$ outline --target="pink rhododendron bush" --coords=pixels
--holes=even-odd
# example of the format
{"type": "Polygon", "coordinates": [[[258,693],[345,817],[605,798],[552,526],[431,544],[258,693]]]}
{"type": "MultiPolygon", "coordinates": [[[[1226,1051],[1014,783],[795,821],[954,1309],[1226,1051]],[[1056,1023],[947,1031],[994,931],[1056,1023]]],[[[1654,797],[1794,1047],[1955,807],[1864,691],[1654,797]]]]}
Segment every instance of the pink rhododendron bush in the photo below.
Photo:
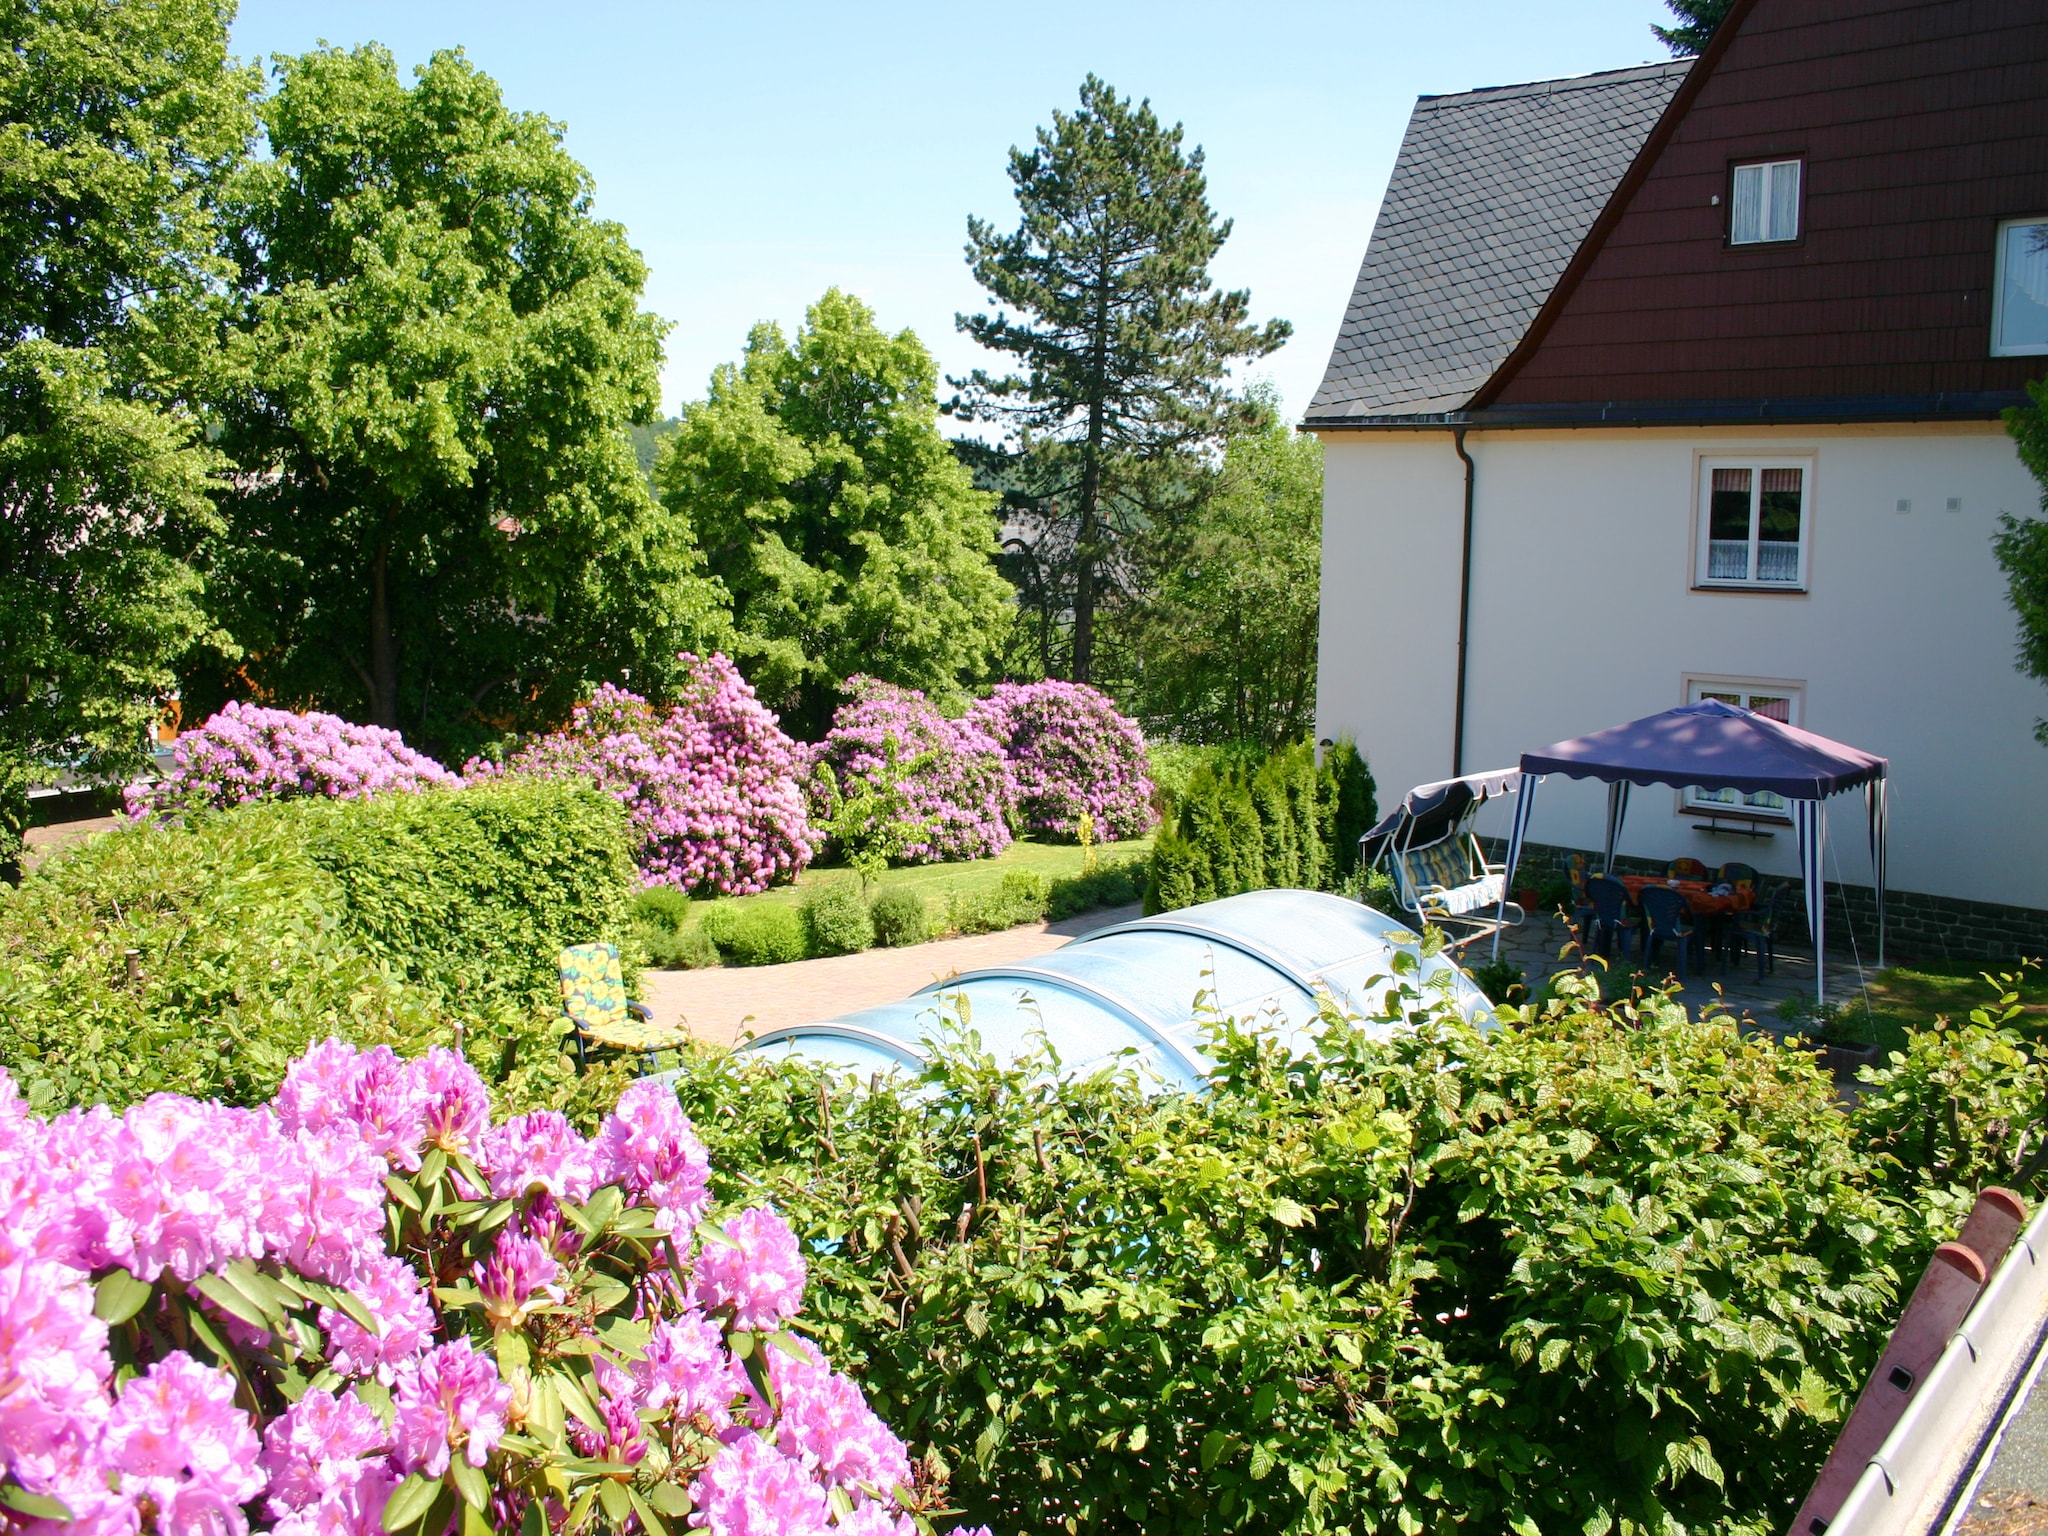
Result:
{"type": "Polygon", "coordinates": [[[346,799],[456,785],[460,778],[437,762],[407,747],[398,731],[357,725],[330,714],[263,708],[232,701],[196,729],[181,733],[174,744],[170,770],[159,783],[131,785],[125,796],[129,816],[138,820],[196,809],[224,808],[259,800],[307,796],[346,799]]]}
{"type": "Polygon", "coordinates": [[[691,674],[678,702],[665,710],[617,686],[605,685],[575,711],[567,729],[529,742],[502,765],[474,759],[464,769],[472,778],[509,774],[591,779],[627,807],[637,836],[636,863],[646,885],[671,885],[692,894],[747,896],[794,878],[818,853],[824,837],[811,825],[802,780],[808,766],[802,747],[789,738],[727,657],[715,654],[705,660],[683,656],[691,674]]]}
{"type": "Polygon", "coordinates": [[[830,733],[813,749],[818,763],[833,776],[831,787],[841,797],[892,782],[898,793],[888,797],[912,825],[898,855],[903,863],[943,862],[996,856],[1013,841],[1007,819],[1014,801],[1014,788],[1004,750],[973,719],[949,720],[921,692],[858,675],[845,684],[850,699],[835,712],[830,733]]]}
{"type": "Polygon", "coordinates": [[[1153,825],[1152,794],[1144,739],[1136,722],[1121,714],[1103,694],[1088,685],[1049,680],[1028,684],[1000,684],[966,717],[1002,746],[1010,762],[1020,816],[1029,829],[1075,836],[1082,813],[1091,815],[1096,837],[1104,841],[1141,836],[1153,825]]]}
{"type": "Polygon", "coordinates": [[[589,1141],[551,1110],[490,1124],[482,1080],[445,1048],[413,1061],[328,1040],[297,1060],[272,1104],[243,1110],[161,1094],[116,1116],[102,1108],[37,1119],[0,1072],[0,1531],[235,1536],[255,1528],[300,1536],[698,1529],[721,1536],[897,1536],[930,1531],[943,1489],[812,1345],[789,1331],[804,1300],[806,1264],[788,1225],[765,1207],[707,1222],[707,1155],[666,1084],[637,1081],[589,1141]]]}

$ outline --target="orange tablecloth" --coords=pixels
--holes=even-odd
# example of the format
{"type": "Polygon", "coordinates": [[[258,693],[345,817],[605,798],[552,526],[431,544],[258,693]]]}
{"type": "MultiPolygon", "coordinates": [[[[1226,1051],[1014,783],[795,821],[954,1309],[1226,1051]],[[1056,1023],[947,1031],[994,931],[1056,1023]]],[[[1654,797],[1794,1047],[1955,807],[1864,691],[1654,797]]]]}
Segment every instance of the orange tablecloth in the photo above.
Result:
{"type": "Polygon", "coordinates": [[[1730,894],[1723,896],[1713,894],[1711,885],[1705,882],[1682,881],[1673,886],[1668,881],[1654,877],[1624,875],[1616,877],[1627,889],[1631,900],[1637,902],[1643,889],[1650,886],[1670,886],[1683,896],[1690,910],[1697,916],[1712,916],[1747,910],[1753,905],[1754,893],[1750,888],[1738,887],[1730,894]]]}

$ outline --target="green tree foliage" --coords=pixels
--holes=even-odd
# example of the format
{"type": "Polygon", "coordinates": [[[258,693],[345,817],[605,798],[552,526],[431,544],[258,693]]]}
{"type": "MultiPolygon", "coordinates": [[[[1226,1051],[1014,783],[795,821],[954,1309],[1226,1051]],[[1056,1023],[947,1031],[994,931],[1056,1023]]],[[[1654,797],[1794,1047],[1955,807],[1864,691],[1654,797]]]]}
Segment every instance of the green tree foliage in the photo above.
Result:
{"type": "Polygon", "coordinates": [[[991,498],[979,492],[938,431],[935,364],[912,331],[886,334],[859,300],[834,288],[813,306],[793,343],[772,323],[755,327],[741,362],[716,369],[706,399],[688,406],[676,431],[665,439],[655,473],[665,505],[695,528],[712,572],[731,594],[734,656],[757,691],[800,737],[822,736],[844,678],[861,672],[947,700],[983,675],[1009,619],[1009,590],[992,563],[995,545],[991,498]]]}
{"type": "Polygon", "coordinates": [[[1918,1190],[1875,1159],[1812,1060],[1657,1000],[1604,1015],[1579,996],[1485,1034],[1458,1022],[1404,954],[1385,1018],[1324,1020],[1318,1044],[1296,1056],[1219,1023],[1208,1045],[1219,1066],[1206,1092],[1150,1094],[1131,1072],[1064,1079],[1050,1061],[994,1062],[963,1031],[920,1081],[869,1086],[792,1063],[709,1061],[678,1084],[731,1202],[769,1188],[813,1255],[822,1342],[918,1450],[942,1456],[967,1520],[1012,1532],[1644,1532],[1750,1533],[1783,1529],[1874,1361],[1903,1293],[1933,1243],[1910,1206],[1918,1190]]]}
{"type": "Polygon", "coordinates": [[[1329,889],[1339,883],[1356,863],[1356,834],[1348,832],[1362,791],[1368,813],[1372,783],[1354,749],[1346,756],[1332,751],[1319,768],[1313,746],[1303,743],[1257,757],[1235,754],[1197,767],[1161,829],[1153,851],[1145,900],[1147,913],[1157,913],[1267,887],[1329,889]],[[1343,858],[1345,836],[1351,844],[1349,859],[1343,858]]]}
{"type": "Polygon", "coordinates": [[[233,339],[241,376],[225,402],[226,446],[242,470],[228,505],[234,602],[221,609],[247,653],[246,679],[269,697],[400,728],[449,753],[502,729],[552,725],[596,680],[629,674],[636,690],[659,695],[680,650],[710,646],[723,631],[716,587],[697,572],[689,527],[654,501],[636,463],[629,427],[654,415],[661,323],[637,307],[646,269],[619,226],[592,217],[590,177],[563,149],[559,124],[505,108],[497,85],[456,53],[437,53],[407,89],[385,49],[313,51],[277,65],[278,88],[260,105],[270,153],[245,167],[234,190],[232,252],[246,276],[233,339]]]}
{"type": "MultiPolygon", "coordinates": [[[[2008,596],[2018,618],[2019,636],[2017,667],[2023,674],[2048,683],[2048,520],[2036,517],[2017,518],[2002,516],[2000,533],[1994,536],[1994,553],[2008,580],[2008,596]]],[[[2048,384],[2037,382],[2027,385],[2033,404],[2005,412],[2006,425],[2021,459],[2043,488],[2043,510],[2048,512],[2048,384]]],[[[2036,720],[2036,739],[2048,746],[2048,720],[2036,720]]]]}
{"type": "Polygon", "coordinates": [[[1246,742],[1271,750],[1309,734],[1314,723],[1321,557],[1322,447],[1314,436],[1296,433],[1281,419],[1276,395],[1254,394],[1259,422],[1229,438],[1220,469],[1177,519],[1163,523],[1141,546],[1148,575],[1133,618],[1141,664],[1129,690],[1149,731],[1193,742],[1246,742]]]}
{"type": "Polygon", "coordinates": [[[1010,427],[1023,454],[1033,503],[1050,527],[1033,555],[1048,585],[1047,612],[1072,612],[1067,675],[1088,682],[1094,673],[1098,606],[1120,572],[1122,544],[1144,524],[1144,508],[1181,476],[1173,457],[1216,436],[1246,412],[1224,389],[1231,362],[1267,355],[1292,333],[1284,320],[1251,326],[1247,291],[1214,291],[1207,268],[1232,228],[1208,205],[1203,151],[1182,152],[1182,127],[1164,128],[1146,101],[1133,104],[1092,74],[1082,83],[1079,111],[1055,113],[1030,150],[1012,148],[1009,171],[1022,219],[1011,234],[970,217],[967,260],[998,312],[957,318],[959,328],[981,345],[1014,358],[1021,371],[1000,378],[976,369],[953,408],[1010,427]]]}
{"type": "Polygon", "coordinates": [[[30,782],[64,767],[90,775],[132,772],[182,653],[208,633],[193,552],[215,523],[207,492],[215,460],[201,443],[189,383],[205,371],[206,308],[223,271],[213,259],[212,197],[252,134],[251,77],[228,67],[226,23],[232,7],[217,0],[81,0],[64,4],[9,4],[0,22],[0,430],[0,812],[0,869],[13,879],[30,782]]]}
{"type": "Polygon", "coordinates": [[[1734,0],[1664,0],[1680,24],[1670,28],[1652,25],[1651,30],[1660,41],[1667,45],[1674,56],[1696,55],[1703,51],[1732,7],[1734,0]]]}

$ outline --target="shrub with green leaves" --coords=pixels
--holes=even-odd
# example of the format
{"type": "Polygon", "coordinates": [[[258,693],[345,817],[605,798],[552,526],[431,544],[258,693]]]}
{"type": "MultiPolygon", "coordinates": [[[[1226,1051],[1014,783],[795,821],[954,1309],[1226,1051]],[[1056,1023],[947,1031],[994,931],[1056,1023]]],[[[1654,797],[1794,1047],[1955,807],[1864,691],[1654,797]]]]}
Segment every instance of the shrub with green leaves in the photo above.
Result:
{"type": "Polygon", "coordinates": [[[622,937],[631,870],[622,811],[594,791],[528,782],[355,801],[288,800],[198,815],[188,825],[134,826],[100,836],[52,860],[16,890],[0,890],[0,1057],[38,1109],[104,1101],[118,1107],[163,1090],[246,1105],[269,1097],[290,1060],[324,1035],[411,1048],[451,1041],[459,1024],[486,1075],[500,1078],[553,1051],[557,951],[571,942],[622,937]]]}
{"type": "Polygon", "coordinates": [[[886,888],[878,892],[871,906],[870,913],[876,944],[882,947],[905,947],[925,942],[931,935],[930,912],[925,898],[916,890],[901,886],[886,888]]]}
{"type": "Polygon", "coordinates": [[[1056,879],[1051,883],[1045,916],[1055,921],[1101,907],[1127,905],[1142,900],[1147,886],[1149,865],[1145,858],[1110,862],[1084,874],[1056,879]]]}
{"type": "Polygon", "coordinates": [[[724,903],[715,904],[701,925],[727,964],[749,966],[785,963],[806,958],[808,947],[805,921],[800,909],[779,903],[740,902],[731,904],[728,915],[718,912],[724,903]]]}
{"type": "Polygon", "coordinates": [[[1030,869],[1006,870],[997,886],[952,894],[949,911],[949,927],[961,935],[997,932],[1045,918],[1052,885],[1047,877],[1030,869]]]}
{"type": "Polygon", "coordinates": [[[836,881],[816,887],[805,896],[802,915],[810,953],[821,956],[858,953],[873,946],[876,938],[875,927],[857,879],[836,881]]]}
{"type": "Polygon", "coordinates": [[[1639,1008],[1595,1011],[1580,990],[1517,1028],[1477,1033],[1444,1009],[1418,1029],[1379,1039],[1353,1021],[1325,1018],[1319,1048],[1302,1057],[1221,1024],[1211,1043],[1220,1068],[1204,1094],[1155,1093],[1124,1071],[1064,1080],[1049,1062],[997,1063],[960,1032],[919,1080],[870,1084],[790,1062],[706,1061],[678,1085],[732,1197],[766,1186],[815,1257],[821,1338],[907,1438],[951,1467],[956,1501],[999,1532],[1709,1532],[1737,1536],[1783,1528],[1867,1374],[1927,1244],[1812,1061],[1654,999],[1639,1008]]]}

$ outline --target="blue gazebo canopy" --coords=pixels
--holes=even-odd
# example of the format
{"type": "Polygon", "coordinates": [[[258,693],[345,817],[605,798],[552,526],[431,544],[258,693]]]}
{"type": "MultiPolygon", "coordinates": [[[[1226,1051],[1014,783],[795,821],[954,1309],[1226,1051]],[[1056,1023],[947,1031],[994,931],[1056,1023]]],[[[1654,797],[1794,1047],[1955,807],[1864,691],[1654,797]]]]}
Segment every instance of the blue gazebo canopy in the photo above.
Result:
{"type": "Polygon", "coordinates": [[[1516,808],[1505,866],[1509,881],[1519,857],[1538,782],[1551,772],[1609,784],[1605,866],[1611,870],[1614,850],[1626,812],[1629,787],[1658,784],[1776,794],[1789,801],[1798,835],[1808,917],[1815,948],[1817,990],[1823,972],[1825,799],[1860,786],[1865,792],[1878,914],[1879,963],[1883,964],[1888,760],[1716,699],[1681,706],[1521,755],[1523,790],[1516,808]]]}

